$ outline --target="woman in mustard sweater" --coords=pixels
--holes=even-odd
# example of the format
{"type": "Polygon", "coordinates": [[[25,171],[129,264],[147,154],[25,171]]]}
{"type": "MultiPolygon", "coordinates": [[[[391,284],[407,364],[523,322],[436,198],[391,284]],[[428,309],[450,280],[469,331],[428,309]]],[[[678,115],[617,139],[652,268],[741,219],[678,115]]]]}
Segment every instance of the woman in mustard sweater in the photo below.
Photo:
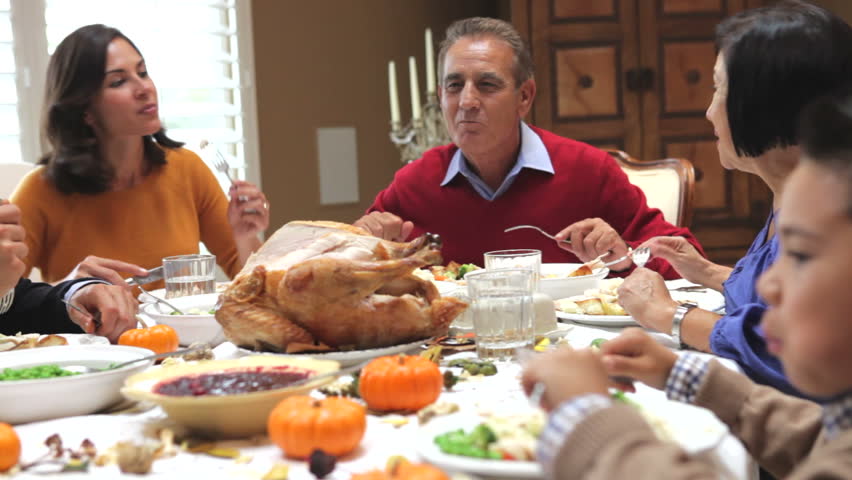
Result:
{"type": "Polygon", "coordinates": [[[199,240],[204,242],[228,276],[235,276],[250,254],[261,245],[257,234],[267,228],[269,219],[268,203],[262,192],[249,182],[235,181],[228,201],[212,173],[199,157],[166,135],[160,120],[157,90],[147,70],[144,58],[132,42],[118,30],[102,25],[89,25],[76,30],[62,41],[51,58],[48,69],[43,122],[50,150],[38,163],[42,165],[21,181],[11,200],[22,209],[28,249],[27,268],[39,267],[46,282],[70,278],[94,276],[119,284],[123,276],[146,274],[146,270],[160,265],[163,257],[198,252],[199,240]]]}

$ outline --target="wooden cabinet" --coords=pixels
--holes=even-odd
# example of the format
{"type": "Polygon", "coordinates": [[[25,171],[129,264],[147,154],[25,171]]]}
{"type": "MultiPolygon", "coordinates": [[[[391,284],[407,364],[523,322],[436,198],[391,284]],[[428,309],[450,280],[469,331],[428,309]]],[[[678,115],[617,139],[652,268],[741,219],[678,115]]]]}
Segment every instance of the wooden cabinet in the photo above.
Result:
{"type": "Polygon", "coordinates": [[[704,116],[713,94],[713,68],[715,60],[714,28],[722,18],[743,9],[758,6],[759,0],[511,0],[511,20],[529,42],[536,67],[537,94],[530,120],[537,126],[602,147],[621,149],[640,159],[651,160],[666,157],[683,157],[692,161],[696,169],[695,212],[691,228],[714,261],[731,264],[743,255],[765,220],[771,200],[769,191],[758,178],[739,172],[726,171],[719,163],[713,127],[704,116]]]}

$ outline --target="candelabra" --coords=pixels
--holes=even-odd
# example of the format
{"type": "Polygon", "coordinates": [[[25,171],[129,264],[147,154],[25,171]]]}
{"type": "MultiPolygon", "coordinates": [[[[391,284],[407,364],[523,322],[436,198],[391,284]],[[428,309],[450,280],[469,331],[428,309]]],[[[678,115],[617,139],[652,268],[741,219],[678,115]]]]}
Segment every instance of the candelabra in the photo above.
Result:
{"type": "Polygon", "coordinates": [[[438,146],[447,144],[451,141],[447,132],[436,94],[426,94],[427,101],[422,107],[422,115],[414,118],[404,126],[397,122],[391,122],[390,138],[400,151],[402,163],[407,164],[421,157],[426,150],[438,146]]]}

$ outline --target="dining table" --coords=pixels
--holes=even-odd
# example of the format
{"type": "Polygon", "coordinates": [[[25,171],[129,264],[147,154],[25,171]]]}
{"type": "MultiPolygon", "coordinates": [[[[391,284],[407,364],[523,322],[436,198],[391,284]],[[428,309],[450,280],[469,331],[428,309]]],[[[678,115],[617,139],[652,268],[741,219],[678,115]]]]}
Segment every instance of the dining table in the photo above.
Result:
{"type": "MultiPolygon", "coordinates": [[[[305,461],[287,458],[264,434],[248,438],[215,441],[215,447],[233,453],[228,456],[211,455],[211,451],[194,453],[177,447],[177,454],[154,461],[147,475],[122,474],[117,465],[89,466],[85,472],[49,473],[53,467],[45,466],[14,474],[12,478],[104,478],[160,479],[173,478],[261,479],[275,466],[287,465],[290,480],[314,479],[305,461]]],[[[140,443],[156,441],[158,431],[168,427],[181,438],[181,427],[173,423],[158,406],[128,401],[98,414],[61,418],[15,426],[22,443],[22,463],[29,462],[46,453],[45,439],[58,433],[66,446],[76,446],[88,438],[100,452],[121,441],[140,443]]],[[[377,414],[369,412],[366,433],[355,451],[339,459],[334,471],[324,478],[345,480],[355,473],[384,468],[389,458],[400,455],[411,461],[423,461],[434,437],[434,424],[439,418],[422,425],[415,414],[377,414]]],[[[475,416],[487,412],[526,412],[533,408],[520,385],[521,365],[515,361],[496,362],[497,374],[490,376],[472,376],[442,392],[437,402],[458,405],[459,412],[452,415],[475,416]]],[[[696,455],[718,467],[720,478],[757,479],[756,465],[738,439],[726,430],[712,446],[696,455]]],[[[550,336],[551,345],[563,343],[576,348],[587,347],[595,338],[613,338],[624,328],[568,322],[559,324],[559,329],[550,336]]],[[[457,478],[481,479],[542,478],[536,472],[523,477],[510,476],[499,468],[486,468],[475,471],[456,466],[451,458],[445,462],[432,462],[457,478]]],[[[232,359],[251,354],[229,342],[225,342],[212,349],[216,359],[232,359]]],[[[666,402],[664,393],[637,383],[637,391],[632,397],[640,401],[666,402]]],[[[442,371],[452,359],[475,357],[474,350],[446,352],[441,361],[442,371]]],[[[655,334],[656,339],[675,350],[679,349],[667,334],[655,334]]],[[[733,362],[722,359],[722,363],[733,369],[737,368],[733,362]]],[[[668,284],[671,289],[683,285],[683,281],[668,284]]],[[[416,346],[411,353],[422,351],[423,346],[416,346]]],[[[310,394],[319,397],[323,395],[315,390],[310,394]]]]}

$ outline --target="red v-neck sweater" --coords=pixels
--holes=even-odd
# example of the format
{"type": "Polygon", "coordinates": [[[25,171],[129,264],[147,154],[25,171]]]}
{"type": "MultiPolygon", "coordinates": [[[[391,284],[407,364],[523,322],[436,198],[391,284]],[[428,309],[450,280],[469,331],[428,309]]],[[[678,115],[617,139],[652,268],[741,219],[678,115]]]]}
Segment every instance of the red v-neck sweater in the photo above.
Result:
{"type": "MultiPolygon", "coordinates": [[[[551,158],[555,174],[523,168],[509,189],[493,201],[486,200],[477,194],[465,177],[459,174],[447,185],[441,186],[451,159],[458,147],[454,145],[441,146],[425,152],[423,157],[399,170],[391,184],[378,194],[368,211],[387,211],[414,223],[412,238],[426,232],[438,233],[445,240],[442,252],[444,260],[483,265],[483,252],[504,249],[531,248],[542,250],[542,261],[546,263],[579,262],[574,255],[557,247],[555,242],[532,230],[523,230],[504,233],[503,229],[520,224],[536,225],[554,234],[580,220],[597,217],[607,221],[633,248],[653,236],[683,236],[703,254],[698,242],[688,229],[677,227],[665,221],[661,211],[647,207],[645,196],[639,188],[631,184],[623,171],[607,153],[584,143],[564,138],[537,128],[531,127],[541,138],[551,158]]],[[[650,261],[646,266],[659,272],[667,279],[680,277],[666,261],[657,258],[650,261]]]]}

